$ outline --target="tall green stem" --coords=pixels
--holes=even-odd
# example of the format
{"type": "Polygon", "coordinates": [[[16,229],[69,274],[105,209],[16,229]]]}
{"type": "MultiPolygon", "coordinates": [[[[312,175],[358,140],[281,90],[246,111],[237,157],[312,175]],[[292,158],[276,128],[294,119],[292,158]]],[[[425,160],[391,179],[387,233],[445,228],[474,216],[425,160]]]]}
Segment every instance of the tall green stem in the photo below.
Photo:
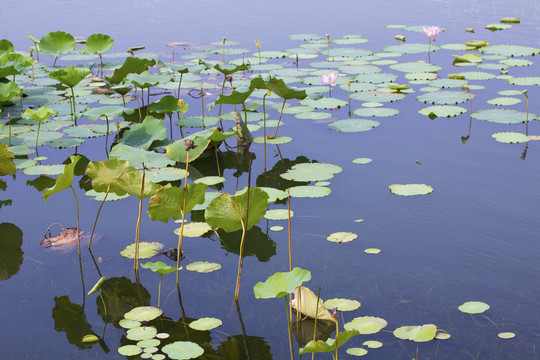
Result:
{"type": "Polygon", "coordinates": [[[75,125],[77,125],[77,118],[75,102],[75,97],[73,87],[71,87],[72,99],[73,112],[74,120],[75,125]]]}
{"type": "Polygon", "coordinates": [[[177,262],[176,266],[177,266],[176,282],[177,288],[179,285],[179,281],[180,261],[182,253],[182,246],[183,234],[185,218],[186,196],[187,192],[187,181],[189,162],[189,149],[186,155],[186,164],[184,184],[183,198],[182,209],[182,217],[181,226],[178,243],[177,254],[177,262]]]}
{"type": "MultiPolygon", "coordinates": [[[[242,224],[242,235],[240,247],[239,261],[238,265],[237,278],[235,291],[234,300],[236,302],[238,302],[240,284],[243,264],[243,259],[245,242],[246,232],[246,226],[243,221],[242,224]]],[[[249,187],[248,189],[248,206],[249,204],[249,187]]],[[[246,213],[246,218],[247,216],[247,211],[246,213]]]]}
{"type": "Polygon", "coordinates": [[[101,211],[103,205],[106,200],[110,189],[110,185],[108,185],[105,196],[101,203],[97,213],[91,234],[88,246],[88,249],[90,249],[94,233],[97,223],[99,215],[101,211]]]}
{"type": "Polygon", "coordinates": [[[156,307],[160,308],[160,298],[161,288],[162,278],[162,274],[160,274],[160,277],[158,289],[158,306],[156,307]]]}
{"type": "Polygon", "coordinates": [[[141,184],[141,189],[139,201],[139,210],[137,222],[136,235],[135,255],[134,260],[134,269],[136,273],[138,273],[139,267],[139,253],[140,233],[140,229],[142,213],[142,202],[144,191],[145,175],[145,171],[144,162],[143,165],[143,172],[141,184]]]}
{"type": "Polygon", "coordinates": [[[278,129],[280,124],[280,120],[282,116],[283,110],[285,105],[286,99],[284,99],[283,102],[280,112],[280,114],[278,120],[278,124],[277,124],[274,136],[275,139],[277,136],[278,129]]]}

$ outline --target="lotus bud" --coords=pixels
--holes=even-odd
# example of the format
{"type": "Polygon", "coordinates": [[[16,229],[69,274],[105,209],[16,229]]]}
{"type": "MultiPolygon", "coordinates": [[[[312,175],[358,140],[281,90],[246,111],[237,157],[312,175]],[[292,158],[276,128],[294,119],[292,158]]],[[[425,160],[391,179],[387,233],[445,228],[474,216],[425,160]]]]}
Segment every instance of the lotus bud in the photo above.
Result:
{"type": "Polygon", "coordinates": [[[270,90],[268,90],[266,94],[267,96],[271,96],[272,95],[272,91],[270,90]]]}
{"type": "Polygon", "coordinates": [[[199,145],[195,145],[193,140],[184,140],[184,144],[186,147],[186,151],[189,151],[196,148],[199,145]]]}
{"type": "Polygon", "coordinates": [[[231,76],[227,76],[226,79],[228,82],[232,82],[233,81],[233,77],[231,76]]]}
{"type": "Polygon", "coordinates": [[[184,101],[182,100],[178,100],[177,106],[178,105],[180,107],[184,107],[184,101]]]}
{"type": "Polygon", "coordinates": [[[334,307],[332,310],[332,316],[333,320],[337,322],[338,319],[337,314],[337,307],[334,307]]]}
{"type": "Polygon", "coordinates": [[[528,94],[527,89],[526,89],[522,91],[522,95],[523,93],[526,97],[528,94]]]}
{"type": "Polygon", "coordinates": [[[349,88],[351,84],[351,80],[349,78],[348,82],[348,86],[349,88]]]}
{"type": "Polygon", "coordinates": [[[328,34],[326,34],[326,38],[329,43],[330,40],[330,35],[328,34]]]}
{"type": "Polygon", "coordinates": [[[261,45],[258,39],[255,39],[255,42],[258,48],[260,49],[261,47],[261,45]]]}
{"type": "Polygon", "coordinates": [[[8,121],[12,120],[11,119],[11,116],[9,112],[7,113],[8,121]]]}
{"type": "Polygon", "coordinates": [[[224,44],[222,45],[225,45],[226,39],[226,37],[223,37],[222,43],[224,44]]]}

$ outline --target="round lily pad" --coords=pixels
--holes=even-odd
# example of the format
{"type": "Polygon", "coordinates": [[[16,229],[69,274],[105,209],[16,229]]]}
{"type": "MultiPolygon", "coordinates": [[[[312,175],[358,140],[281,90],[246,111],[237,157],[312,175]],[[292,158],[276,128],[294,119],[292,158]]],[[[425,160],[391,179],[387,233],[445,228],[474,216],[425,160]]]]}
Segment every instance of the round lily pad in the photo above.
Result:
{"type": "Polygon", "coordinates": [[[334,98],[329,98],[325,97],[318,100],[314,100],[309,98],[299,101],[301,105],[312,107],[316,109],[337,109],[349,104],[345,101],[334,98]]]}
{"type": "Polygon", "coordinates": [[[282,231],[284,229],[283,226],[272,226],[268,229],[271,231],[282,231]]]}
{"type": "Polygon", "coordinates": [[[529,66],[533,64],[533,62],[528,60],[522,59],[517,59],[511,58],[513,59],[508,59],[500,60],[500,63],[510,66],[529,66]]]}
{"type": "Polygon", "coordinates": [[[387,326],[387,321],[381,318],[368,316],[364,316],[362,317],[358,317],[345,324],[344,323],[344,328],[349,331],[356,330],[360,332],[360,334],[373,334],[379,332],[383,328],[387,326]]]}
{"type": "Polygon", "coordinates": [[[512,132],[499,132],[492,135],[492,137],[497,141],[503,143],[510,143],[508,144],[516,143],[520,143],[527,142],[530,140],[528,136],[522,133],[512,132]]]}
{"type": "MultiPolygon", "coordinates": [[[[184,237],[200,237],[209,231],[213,230],[212,229],[206,222],[192,222],[190,223],[184,223],[183,234],[184,237]]],[[[179,235],[180,233],[180,228],[174,230],[175,235],[179,235]]],[[[181,220],[176,221],[181,223],[181,220]]]]}
{"type": "Polygon", "coordinates": [[[339,311],[352,311],[358,309],[361,305],[361,303],[355,300],[346,299],[338,298],[332,298],[334,299],[329,299],[324,302],[324,306],[328,309],[338,308],[336,309],[339,311]]]}
{"type": "Polygon", "coordinates": [[[159,333],[154,336],[158,339],[166,339],[170,337],[170,334],[166,333],[159,333]]]}
{"type": "Polygon", "coordinates": [[[163,314],[163,311],[158,308],[150,306],[140,306],[142,307],[137,307],[124,314],[124,318],[128,320],[137,321],[139,322],[148,321],[155,319],[163,314]]]}
{"type": "Polygon", "coordinates": [[[429,63],[421,62],[411,62],[409,63],[403,63],[392,65],[391,64],[390,68],[401,72],[410,73],[432,73],[442,70],[441,66],[435,65],[429,63]]]}
{"type": "Polygon", "coordinates": [[[461,88],[468,83],[467,82],[466,80],[456,79],[437,79],[429,82],[429,85],[433,87],[446,88],[461,88]]]}
{"type": "Polygon", "coordinates": [[[190,323],[189,327],[196,330],[203,331],[211,330],[218,327],[222,325],[222,321],[220,319],[209,317],[204,317],[206,318],[201,318],[197,320],[190,323]]]}
{"type": "Polygon", "coordinates": [[[128,329],[126,333],[126,337],[131,340],[138,341],[143,340],[147,340],[153,338],[157,333],[157,331],[155,327],[149,326],[140,326],[142,327],[137,327],[128,329]]]}
{"type": "Polygon", "coordinates": [[[382,343],[378,341],[370,340],[363,342],[363,345],[369,348],[374,349],[379,348],[383,346],[383,343],[382,343]]]}
{"type": "Polygon", "coordinates": [[[337,232],[329,235],[327,238],[328,241],[339,243],[344,243],[349,242],[357,238],[357,235],[353,233],[349,232],[337,232]]]}
{"type": "Polygon", "coordinates": [[[421,195],[429,194],[434,190],[431,186],[424,184],[395,184],[389,186],[390,190],[393,194],[404,196],[421,195]]]}
{"type": "MultiPolygon", "coordinates": [[[[283,220],[288,219],[289,213],[288,209],[273,209],[267,211],[264,216],[266,219],[273,220],[283,220]]],[[[290,214],[291,217],[295,216],[294,215],[294,213],[291,209],[290,214]]]]}
{"type": "Polygon", "coordinates": [[[540,48],[536,48],[524,46],[516,45],[491,45],[489,46],[483,47],[479,50],[483,53],[514,57],[515,56],[529,56],[534,55],[540,53],[540,48]]]}
{"type": "Polygon", "coordinates": [[[415,341],[416,342],[424,342],[432,340],[435,336],[437,331],[437,327],[432,324],[426,324],[421,326],[404,326],[396,329],[393,333],[397,338],[415,341]]]}
{"type": "Polygon", "coordinates": [[[119,325],[123,328],[128,329],[140,326],[142,322],[133,320],[125,319],[123,319],[119,321],[119,325]]]}
{"type": "Polygon", "coordinates": [[[517,104],[521,102],[521,99],[513,97],[499,97],[491,99],[486,102],[493,105],[504,106],[508,106],[517,104]]]}
{"type": "Polygon", "coordinates": [[[155,183],[166,182],[171,182],[184,179],[186,175],[185,169],[181,169],[172,167],[167,167],[163,168],[158,168],[148,169],[146,172],[146,176],[150,181],[155,183]]]}
{"type": "Polygon", "coordinates": [[[364,252],[367,254],[378,254],[382,251],[380,249],[376,248],[369,248],[364,250],[364,252]]]}
{"type": "Polygon", "coordinates": [[[356,164],[367,164],[373,161],[371,160],[373,159],[367,158],[357,158],[352,161],[352,162],[356,164]]]}
{"type": "Polygon", "coordinates": [[[187,270],[202,273],[208,273],[221,269],[221,265],[220,264],[206,261],[198,261],[188,264],[186,267],[187,270]]]}
{"type": "Polygon", "coordinates": [[[121,355],[126,356],[134,356],[140,354],[142,351],[143,350],[139,347],[135,345],[126,345],[119,348],[118,347],[118,351],[121,355]]]}
{"type": "MultiPolygon", "coordinates": [[[[421,95],[416,98],[416,100],[426,103],[437,105],[448,105],[461,103],[465,102],[469,100],[469,93],[462,91],[437,91],[435,92],[429,92],[421,95]]],[[[475,98],[475,94],[471,94],[471,98],[475,98]]]]}
{"type": "Polygon", "coordinates": [[[162,352],[168,355],[170,359],[177,360],[184,360],[196,358],[200,356],[204,353],[204,349],[197,344],[189,341],[177,341],[170,344],[166,345],[162,348],[162,352]]]}
{"type": "Polygon", "coordinates": [[[540,77],[515,77],[508,79],[508,82],[513,85],[526,86],[533,86],[540,85],[540,77]]]}
{"type": "Polygon", "coordinates": [[[362,356],[368,353],[369,352],[365,349],[357,347],[352,347],[354,348],[348,348],[346,351],[347,354],[354,356],[362,356]]]}
{"type": "Polygon", "coordinates": [[[335,174],[341,172],[342,168],[336,165],[331,164],[327,163],[300,163],[293,166],[286,172],[279,176],[287,180],[302,182],[311,181],[319,181],[331,179],[335,174]]]}
{"type": "Polygon", "coordinates": [[[205,176],[207,177],[200,178],[195,180],[194,183],[202,183],[210,186],[222,183],[227,180],[226,179],[226,178],[219,176],[205,176]]]}
{"type": "MultiPolygon", "coordinates": [[[[279,145],[280,144],[284,144],[288,143],[292,141],[292,138],[287,136],[280,136],[272,139],[267,137],[266,142],[268,144],[275,144],[279,145]]],[[[264,138],[265,137],[261,136],[253,139],[254,144],[255,143],[260,143],[260,144],[264,143],[264,138]]]]}
{"type": "Polygon", "coordinates": [[[477,314],[482,313],[489,309],[490,307],[489,305],[483,302],[475,301],[471,301],[465,303],[458,307],[458,309],[462,312],[472,314],[477,314]]]}
{"type": "Polygon", "coordinates": [[[362,108],[354,110],[353,113],[358,116],[362,116],[383,117],[388,117],[397,115],[399,112],[399,110],[391,108],[386,108],[380,107],[378,108],[362,108]]]}
{"type": "Polygon", "coordinates": [[[434,106],[427,107],[420,110],[419,111],[420,114],[428,116],[431,120],[437,117],[454,117],[463,113],[467,111],[466,108],[450,105],[436,105],[434,106]]]}
{"type": "Polygon", "coordinates": [[[149,348],[158,346],[161,342],[160,340],[153,338],[152,339],[142,340],[137,343],[137,347],[138,346],[142,348],[149,348]]]}
{"type": "Polygon", "coordinates": [[[27,175],[58,175],[63,173],[65,166],[66,165],[36,165],[34,166],[28,167],[23,170],[23,173],[27,175]]]}
{"type": "Polygon", "coordinates": [[[289,188],[290,197],[298,197],[317,198],[327,196],[331,193],[330,189],[326,187],[316,186],[297,186],[289,188]]]}
{"type": "Polygon", "coordinates": [[[493,79],[497,76],[495,75],[490,73],[477,71],[473,71],[469,72],[463,72],[459,73],[463,76],[464,76],[465,80],[488,80],[493,79]]]}
{"type": "Polygon", "coordinates": [[[340,132],[361,132],[370,130],[380,125],[379,121],[364,119],[347,119],[343,120],[339,120],[327,125],[329,129],[340,132]]]}
{"type": "Polygon", "coordinates": [[[498,337],[502,339],[511,339],[515,337],[516,336],[515,333],[511,332],[502,332],[498,334],[498,337]]]}
{"type": "Polygon", "coordinates": [[[377,91],[368,91],[351,94],[351,99],[370,102],[393,102],[401,100],[406,96],[404,94],[394,93],[384,92],[386,91],[375,90],[377,91]]]}
{"type": "Polygon", "coordinates": [[[406,54],[427,53],[429,49],[432,52],[436,51],[440,49],[440,47],[435,45],[431,44],[431,48],[428,43],[405,43],[398,45],[384,46],[383,49],[386,52],[393,52],[397,53],[406,54]]]}
{"type": "MultiPolygon", "coordinates": [[[[527,116],[526,112],[521,112],[516,110],[508,109],[488,109],[486,110],[481,110],[473,112],[472,117],[478,120],[483,120],[495,123],[506,124],[521,123],[525,123],[527,116]]],[[[531,121],[536,119],[537,117],[535,114],[529,113],[528,120],[531,121]]]]}
{"type": "MultiPolygon", "coordinates": [[[[150,258],[154,256],[163,248],[163,244],[156,242],[139,242],[139,259],[145,259],[150,258]]],[[[130,244],[123,250],[119,253],[124,257],[131,259],[135,259],[135,248],[136,244],[130,244]]]]}

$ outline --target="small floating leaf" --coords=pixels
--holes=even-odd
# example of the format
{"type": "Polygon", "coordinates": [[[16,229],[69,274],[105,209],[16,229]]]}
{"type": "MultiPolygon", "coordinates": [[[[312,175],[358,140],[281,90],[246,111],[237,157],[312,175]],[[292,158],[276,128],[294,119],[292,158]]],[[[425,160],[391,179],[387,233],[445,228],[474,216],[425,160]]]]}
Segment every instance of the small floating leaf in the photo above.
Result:
{"type": "Polygon", "coordinates": [[[426,324],[421,326],[405,326],[398,328],[393,332],[394,336],[401,339],[410,340],[417,342],[426,342],[431,340],[435,337],[437,330],[436,325],[430,324],[426,324]]]}
{"type": "Polygon", "coordinates": [[[350,348],[346,350],[346,353],[353,356],[362,356],[368,353],[369,352],[365,349],[357,347],[353,347],[355,348],[350,348]]]}
{"type": "Polygon", "coordinates": [[[349,242],[357,238],[357,235],[353,233],[349,232],[335,232],[337,233],[333,233],[327,237],[327,240],[333,242],[340,243],[344,243],[349,242]]]}
{"type": "Polygon", "coordinates": [[[364,252],[368,254],[378,254],[382,251],[380,249],[376,248],[367,248],[369,249],[365,249],[364,252]]]}
{"type": "Polygon", "coordinates": [[[204,317],[206,318],[201,318],[197,320],[190,323],[189,327],[196,330],[203,331],[211,330],[218,327],[222,325],[222,321],[216,318],[208,317],[204,317]]]}
{"type": "Polygon", "coordinates": [[[498,337],[502,339],[511,339],[515,337],[516,336],[515,333],[511,332],[502,332],[498,334],[498,337]]]}
{"type": "Polygon", "coordinates": [[[336,309],[339,311],[350,311],[358,309],[361,305],[361,303],[355,300],[346,299],[340,298],[332,298],[334,299],[329,299],[324,302],[324,306],[328,309],[338,308],[336,309]]]}
{"type": "Polygon", "coordinates": [[[158,308],[149,306],[140,306],[142,307],[137,307],[124,314],[124,318],[130,320],[142,322],[143,321],[150,321],[155,319],[163,314],[163,311],[158,308]]]}
{"type": "Polygon", "coordinates": [[[425,184],[395,184],[389,186],[390,190],[393,194],[404,196],[423,195],[431,193],[434,189],[430,186],[425,184]]]}
{"type": "MultiPolygon", "coordinates": [[[[192,222],[190,223],[184,223],[183,234],[184,237],[200,237],[209,231],[213,230],[212,229],[206,222],[192,222]]],[[[176,235],[180,235],[180,228],[173,230],[176,235]]],[[[176,222],[181,222],[181,220],[177,220],[176,222]]]]}
{"type": "Polygon", "coordinates": [[[387,326],[387,321],[381,318],[369,316],[362,317],[358,317],[343,325],[346,330],[355,330],[362,334],[373,334],[379,332],[383,328],[387,326]]]}
{"type": "Polygon", "coordinates": [[[462,312],[472,314],[477,314],[482,313],[489,309],[490,307],[489,305],[483,302],[474,301],[470,301],[465,303],[458,307],[458,309],[462,312]]]}
{"type": "Polygon", "coordinates": [[[149,326],[140,326],[142,327],[138,327],[132,328],[127,330],[126,335],[127,338],[134,341],[145,340],[153,338],[157,333],[157,331],[155,327],[149,326]]]}
{"type": "Polygon", "coordinates": [[[289,189],[290,197],[301,197],[314,198],[323,197],[328,195],[332,192],[329,188],[320,186],[296,186],[289,189]]]}
{"type": "Polygon", "coordinates": [[[373,349],[379,348],[383,346],[383,344],[382,343],[378,341],[368,340],[363,343],[363,345],[373,349]]]}
{"type": "MultiPolygon", "coordinates": [[[[154,256],[163,248],[163,244],[156,242],[139,242],[139,258],[142,259],[150,258],[154,256]]],[[[124,257],[131,259],[135,258],[135,244],[130,244],[123,250],[119,253],[124,257]]]]}
{"type": "Polygon", "coordinates": [[[133,320],[125,319],[123,319],[119,321],[119,325],[123,328],[128,329],[136,327],[139,327],[141,324],[141,322],[133,320]]]}
{"type": "Polygon", "coordinates": [[[302,182],[309,181],[318,181],[331,179],[335,174],[341,172],[342,168],[336,165],[331,164],[327,163],[300,163],[293,166],[286,172],[279,176],[287,180],[302,182]]]}
{"type": "Polygon", "coordinates": [[[154,262],[156,263],[152,262],[149,261],[141,265],[141,267],[146,268],[161,275],[164,275],[173,272],[177,270],[177,268],[175,267],[170,266],[160,261],[154,262]]]}
{"type": "Polygon", "coordinates": [[[424,108],[418,111],[420,114],[428,116],[431,120],[437,117],[454,117],[463,113],[467,111],[467,109],[462,107],[450,105],[437,105],[424,108]]]}
{"type": "Polygon", "coordinates": [[[367,164],[373,161],[372,160],[371,158],[357,158],[352,161],[352,162],[356,164],[367,164]]]}
{"type": "Polygon", "coordinates": [[[168,355],[171,359],[176,360],[184,360],[196,358],[200,356],[204,353],[204,349],[197,344],[193,342],[187,341],[177,341],[170,344],[165,345],[161,350],[168,355]]]}
{"type": "Polygon", "coordinates": [[[119,348],[118,347],[118,351],[121,355],[126,356],[134,356],[140,354],[142,351],[143,350],[139,347],[135,345],[126,345],[119,348]]]}
{"type": "Polygon", "coordinates": [[[83,337],[82,340],[83,343],[87,343],[99,341],[99,339],[96,335],[92,334],[88,334],[83,337]]]}
{"type": "Polygon", "coordinates": [[[186,267],[187,270],[202,273],[208,273],[221,269],[221,265],[220,264],[206,261],[198,261],[188,264],[186,267]]]}
{"type": "MultiPolygon", "coordinates": [[[[264,216],[266,219],[273,220],[281,220],[288,219],[289,210],[285,209],[271,209],[273,210],[268,210],[264,216]]],[[[290,214],[291,219],[294,215],[294,213],[291,209],[290,214]]]]}
{"type": "Polygon", "coordinates": [[[339,120],[327,125],[329,129],[340,132],[362,132],[370,130],[380,125],[380,122],[374,120],[364,119],[346,119],[344,120],[339,120]]]}

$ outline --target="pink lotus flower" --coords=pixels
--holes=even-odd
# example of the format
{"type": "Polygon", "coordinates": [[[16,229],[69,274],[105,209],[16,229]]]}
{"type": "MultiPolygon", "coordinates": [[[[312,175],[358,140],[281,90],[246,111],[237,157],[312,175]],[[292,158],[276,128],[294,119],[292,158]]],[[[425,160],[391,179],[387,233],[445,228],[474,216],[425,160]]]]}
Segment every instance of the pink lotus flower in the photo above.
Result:
{"type": "Polygon", "coordinates": [[[431,40],[435,41],[435,37],[440,33],[442,29],[439,27],[434,25],[429,28],[428,28],[421,27],[421,29],[426,36],[429,37],[430,37],[431,40]]]}
{"type": "Polygon", "coordinates": [[[339,75],[333,72],[328,73],[330,74],[323,74],[321,83],[333,86],[336,86],[336,82],[339,75]]]}

